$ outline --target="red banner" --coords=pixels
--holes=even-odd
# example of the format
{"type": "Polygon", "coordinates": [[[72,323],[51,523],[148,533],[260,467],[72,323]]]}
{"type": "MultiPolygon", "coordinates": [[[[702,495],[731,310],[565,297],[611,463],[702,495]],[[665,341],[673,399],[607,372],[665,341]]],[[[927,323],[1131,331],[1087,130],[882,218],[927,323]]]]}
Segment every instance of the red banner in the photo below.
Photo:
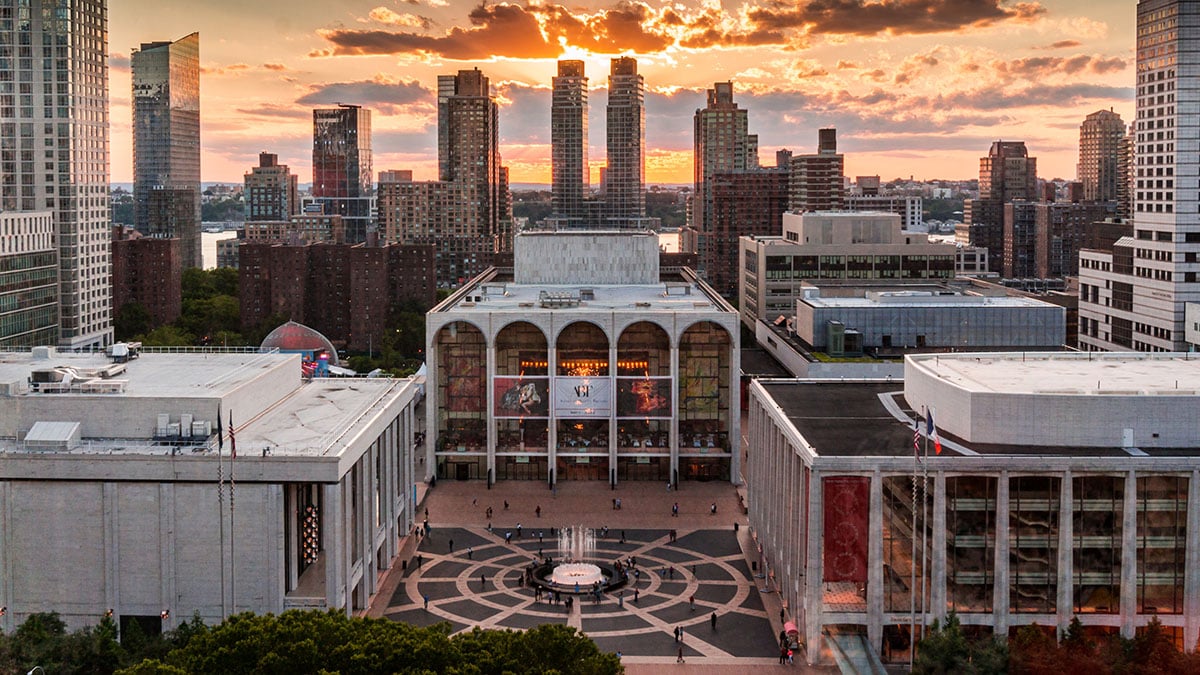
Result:
{"type": "Polygon", "coordinates": [[[870,477],[837,476],[823,478],[824,527],[823,538],[823,582],[850,582],[865,583],[867,579],[870,483],[870,477]]]}

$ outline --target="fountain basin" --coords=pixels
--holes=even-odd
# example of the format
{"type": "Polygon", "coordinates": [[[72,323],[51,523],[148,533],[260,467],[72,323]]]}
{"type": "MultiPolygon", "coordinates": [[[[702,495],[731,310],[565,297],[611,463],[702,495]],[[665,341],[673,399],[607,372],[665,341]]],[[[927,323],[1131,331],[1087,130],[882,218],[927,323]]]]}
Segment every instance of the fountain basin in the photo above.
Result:
{"type": "Polygon", "coordinates": [[[594,583],[606,581],[605,576],[599,566],[588,563],[567,563],[556,565],[545,580],[560,586],[572,586],[577,583],[582,587],[591,587],[594,583]]]}

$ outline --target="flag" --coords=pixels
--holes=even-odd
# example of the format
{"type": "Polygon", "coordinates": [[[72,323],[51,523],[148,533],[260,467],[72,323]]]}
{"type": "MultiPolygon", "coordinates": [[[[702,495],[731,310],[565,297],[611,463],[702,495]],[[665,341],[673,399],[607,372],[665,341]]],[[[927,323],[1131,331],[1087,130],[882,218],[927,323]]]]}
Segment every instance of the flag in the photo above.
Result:
{"type": "Polygon", "coordinates": [[[231,444],[231,459],[236,459],[236,450],[235,433],[234,424],[232,418],[232,410],[229,414],[230,422],[230,428],[229,433],[231,444]]]}
{"type": "Polygon", "coordinates": [[[217,417],[217,425],[218,445],[219,453],[223,451],[223,428],[221,416],[220,408],[219,406],[217,417]]]}
{"type": "Polygon", "coordinates": [[[935,445],[936,454],[940,455],[942,451],[942,447],[934,421],[932,410],[926,410],[926,416],[927,434],[933,441],[935,445]]]}
{"type": "Polygon", "coordinates": [[[920,439],[921,437],[919,423],[918,421],[914,421],[913,434],[913,438],[914,456],[919,459],[920,443],[920,439]]]}

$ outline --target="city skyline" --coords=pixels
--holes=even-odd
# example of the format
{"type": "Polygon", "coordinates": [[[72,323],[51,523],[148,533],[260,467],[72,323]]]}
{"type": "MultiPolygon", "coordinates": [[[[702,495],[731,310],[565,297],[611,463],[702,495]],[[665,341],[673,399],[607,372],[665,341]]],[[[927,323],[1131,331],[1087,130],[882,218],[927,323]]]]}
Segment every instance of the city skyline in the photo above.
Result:
{"type": "MultiPolygon", "coordinates": [[[[589,2],[582,6],[471,5],[441,0],[347,2],[333,9],[304,0],[297,5],[268,2],[249,8],[228,2],[208,3],[202,11],[181,11],[177,4],[131,0],[110,9],[113,183],[130,181],[129,51],[141,42],[202,32],[203,180],[236,182],[262,151],[275,152],[306,182],[311,181],[311,109],[339,102],[360,104],[375,111],[377,169],[412,169],[417,181],[437,178],[436,76],[478,66],[491,79],[501,110],[501,149],[513,183],[550,183],[550,91],[558,59],[582,59],[590,73],[605,73],[612,56],[634,55],[646,82],[647,183],[691,183],[691,117],[715,81],[732,80],[758,134],[764,165],[776,149],[812,152],[813,129],[838,127],[849,175],[959,179],[972,178],[980,155],[995,140],[1022,139],[1039,159],[1044,178],[1074,178],[1079,124],[1087,114],[1109,108],[1132,120],[1134,7],[1131,3],[1048,0],[1039,3],[914,1],[884,4],[851,2],[824,9],[749,3],[721,10],[685,2],[667,7],[589,2]]],[[[593,186],[605,161],[604,124],[592,124],[588,151],[593,186]]],[[[608,102],[603,77],[589,82],[593,119],[608,102]]]]}

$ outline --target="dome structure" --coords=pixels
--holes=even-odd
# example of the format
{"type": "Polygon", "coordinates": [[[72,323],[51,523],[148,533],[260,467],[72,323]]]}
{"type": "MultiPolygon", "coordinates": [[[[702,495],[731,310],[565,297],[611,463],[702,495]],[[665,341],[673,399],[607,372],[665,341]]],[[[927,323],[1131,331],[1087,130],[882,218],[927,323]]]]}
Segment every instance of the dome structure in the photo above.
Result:
{"type": "Polygon", "coordinates": [[[329,355],[329,362],[334,364],[338,363],[338,354],[331,342],[323,335],[317,331],[305,325],[292,321],[288,321],[270,332],[260,345],[260,351],[279,350],[280,352],[303,353],[310,358],[323,351],[329,355]]]}

